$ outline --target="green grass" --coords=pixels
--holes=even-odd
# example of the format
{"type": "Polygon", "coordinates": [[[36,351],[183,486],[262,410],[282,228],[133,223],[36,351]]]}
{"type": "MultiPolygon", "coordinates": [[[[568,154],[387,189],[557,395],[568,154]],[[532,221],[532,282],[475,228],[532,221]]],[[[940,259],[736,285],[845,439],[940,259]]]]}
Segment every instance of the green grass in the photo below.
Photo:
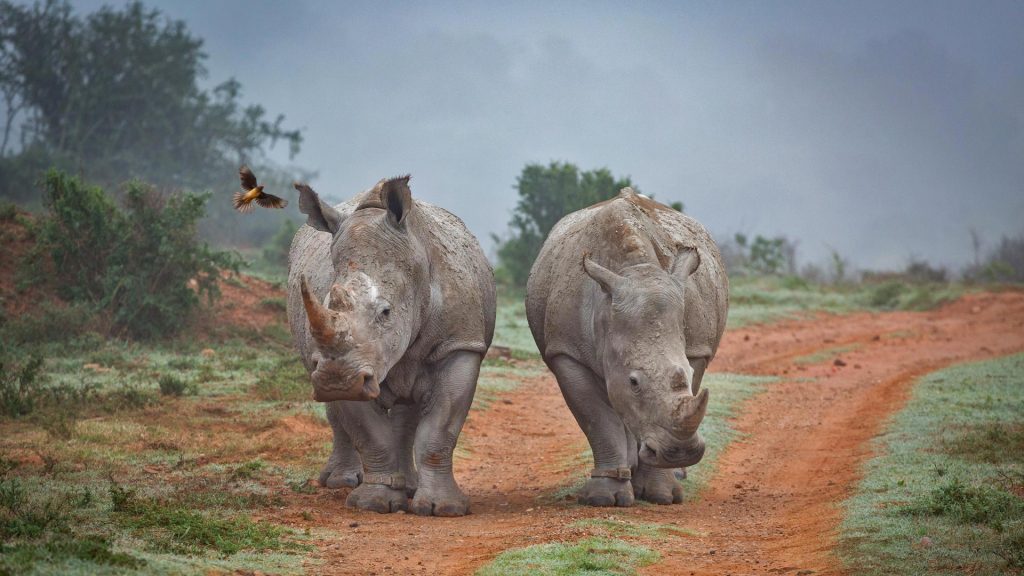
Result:
{"type": "Polygon", "coordinates": [[[1024,409],[1024,354],[995,360],[961,365],[934,373],[919,380],[906,407],[894,417],[876,443],[878,454],[864,466],[865,475],[854,496],[845,503],[846,514],[840,534],[840,555],[851,571],[861,574],[1004,574],[1024,567],[1024,501],[1020,496],[1024,481],[1024,453],[1021,449],[1020,423],[1024,409]]]}
{"type": "Polygon", "coordinates": [[[560,576],[583,575],[597,576],[629,575],[636,574],[636,568],[655,563],[661,557],[658,553],[641,546],[619,540],[603,538],[588,538],[576,542],[541,544],[503,552],[490,563],[477,571],[475,576],[560,576]]]}
{"type": "Polygon", "coordinates": [[[15,345],[9,340],[0,341],[0,411],[0,455],[17,455],[18,463],[0,458],[0,574],[204,574],[214,571],[253,570],[264,573],[300,573],[311,560],[300,536],[289,528],[253,518],[285,504],[281,494],[310,493],[309,483],[329,452],[330,434],[326,427],[317,443],[275,427],[285,418],[300,417],[323,421],[323,407],[308,402],[308,378],[285,335],[263,330],[263,334],[203,342],[186,339],[135,345],[86,335],[65,341],[15,345]],[[113,506],[109,476],[116,476],[134,504],[113,506]],[[286,459],[264,458],[268,452],[286,459]]]}
{"type": "Polygon", "coordinates": [[[253,388],[254,394],[261,399],[276,401],[306,401],[310,399],[312,390],[307,373],[297,355],[283,357],[267,371],[261,372],[253,388]]]}
{"type": "Polygon", "coordinates": [[[244,516],[222,517],[202,511],[183,503],[172,500],[139,497],[133,490],[112,483],[110,490],[114,520],[117,525],[130,531],[145,542],[150,549],[160,552],[191,555],[212,553],[224,558],[245,550],[260,552],[303,549],[304,546],[289,538],[291,531],[264,521],[254,521],[244,516]]]}
{"type": "Polygon", "coordinates": [[[879,284],[860,283],[837,286],[817,285],[785,278],[767,276],[759,277],[738,277],[730,278],[730,306],[728,324],[731,328],[797,318],[817,311],[840,314],[868,310],[927,310],[938,306],[963,294],[965,290],[962,286],[951,284],[917,284],[895,281],[879,284]]]}
{"type": "Polygon", "coordinates": [[[512,295],[504,295],[498,300],[496,317],[495,332],[492,345],[509,347],[514,357],[526,359],[539,357],[539,353],[528,325],[523,298],[512,295]]]}

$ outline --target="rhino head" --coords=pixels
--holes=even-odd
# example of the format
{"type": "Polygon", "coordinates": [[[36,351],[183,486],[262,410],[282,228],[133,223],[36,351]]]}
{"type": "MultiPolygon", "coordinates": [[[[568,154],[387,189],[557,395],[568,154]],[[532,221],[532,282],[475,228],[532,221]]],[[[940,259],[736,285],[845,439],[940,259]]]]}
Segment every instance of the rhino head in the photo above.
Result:
{"type": "Polygon", "coordinates": [[[310,227],[333,234],[331,249],[332,280],[326,297],[321,301],[314,296],[304,275],[300,279],[301,295],[315,349],[312,354],[311,380],[316,400],[324,402],[338,400],[372,400],[380,394],[380,384],[409,347],[430,300],[427,251],[410,229],[415,218],[415,206],[406,177],[379,181],[352,214],[344,217],[324,202],[307,185],[295,184],[300,193],[300,210],[307,215],[310,227]]]}
{"type": "Polygon", "coordinates": [[[634,265],[616,273],[584,257],[585,272],[599,285],[605,296],[603,307],[595,316],[606,387],[610,403],[639,442],[638,458],[646,464],[658,467],[682,467],[697,463],[703,456],[705,444],[697,429],[707,410],[708,390],[693,390],[693,370],[687,358],[684,329],[685,281],[700,265],[700,257],[694,249],[685,249],[668,269],[652,264],[634,265]]]}

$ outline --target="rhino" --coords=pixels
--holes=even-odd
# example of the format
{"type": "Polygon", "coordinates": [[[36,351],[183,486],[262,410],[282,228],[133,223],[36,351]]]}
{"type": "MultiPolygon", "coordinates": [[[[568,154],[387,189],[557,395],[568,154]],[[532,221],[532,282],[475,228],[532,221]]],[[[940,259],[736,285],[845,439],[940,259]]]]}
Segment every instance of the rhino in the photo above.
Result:
{"type": "Polygon", "coordinates": [[[496,321],[494,273],[479,244],[460,219],[444,209],[413,199],[408,176],[381,180],[374,187],[336,206],[327,205],[309,185],[297,183],[300,210],[308,219],[294,236],[289,255],[287,314],[294,343],[310,376],[314,400],[326,403],[327,417],[333,431],[333,450],[320,476],[321,486],[354,488],[346,499],[347,506],[384,513],[410,509],[419,515],[460,516],[469,513],[469,501],[456,482],[452,470],[452,455],[472,402],[482,360],[491,342],[496,321]]]}
{"type": "Polygon", "coordinates": [[[527,286],[526,307],[530,329],[545,362],[554,374],[566,402],[591,445],[595,466],[577,498],[581,503],[596,506],[631,506],[636,498],[660,504],[680,503],[683,490],[677,479],[685,476],[685,468],[700,461],[706,448],[698,429],[708,407],[709,391],[701,388],[702,377],[722,338],[728,309],[728,281],[718,248],[702,224],[627,187],[614,198],[567,215],[554,226],[532,267],[527,286]]]}

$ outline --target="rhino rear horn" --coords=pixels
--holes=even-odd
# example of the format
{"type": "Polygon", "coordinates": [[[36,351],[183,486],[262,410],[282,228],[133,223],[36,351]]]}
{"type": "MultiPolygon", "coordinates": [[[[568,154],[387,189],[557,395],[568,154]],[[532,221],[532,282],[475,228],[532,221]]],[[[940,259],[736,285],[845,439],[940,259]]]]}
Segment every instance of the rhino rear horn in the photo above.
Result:
{"type": "Polygon", "coordinates": [[[583,265],[585,272],[600,285],[603,291],[610,295],[612,295],[625,279],[618,274],[598,264],[589,258],[589,256],[584,256],[583,265]]]}

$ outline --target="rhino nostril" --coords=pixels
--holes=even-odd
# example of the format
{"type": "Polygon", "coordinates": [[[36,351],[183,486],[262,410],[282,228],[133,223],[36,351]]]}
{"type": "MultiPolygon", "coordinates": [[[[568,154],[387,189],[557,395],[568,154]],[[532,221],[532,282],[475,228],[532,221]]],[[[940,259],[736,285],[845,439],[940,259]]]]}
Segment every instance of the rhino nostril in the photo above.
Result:
{"type": "Polygon", "coordinates": [[[372,371],[367,370],[363,370],[358,374],[361,378],[362,389],[365,396],[371,399],[376,398],[380,393],[379,387],[372,371]]]}

